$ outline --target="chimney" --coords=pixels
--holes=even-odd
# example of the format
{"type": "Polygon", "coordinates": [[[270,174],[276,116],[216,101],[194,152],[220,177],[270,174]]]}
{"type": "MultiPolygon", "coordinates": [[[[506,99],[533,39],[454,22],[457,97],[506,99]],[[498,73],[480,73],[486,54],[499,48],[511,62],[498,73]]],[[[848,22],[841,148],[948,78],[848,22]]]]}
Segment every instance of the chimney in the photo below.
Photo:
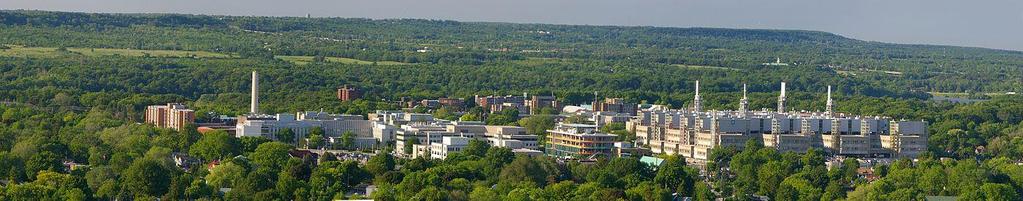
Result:
{"type": "Polygon", "coordinates": [[[253,71],[251,76],[251,93],[250,91],[251,96],[250,101],[251,99],[250,108],[250,114],[258,114],[259,110],[258,107],[259,103],[258,96],[258,87],[259,79],[257,71],[253,71]]]}
{"type": "Polygon", "coordinates": [[[694,106],[694,111],[698,112],[702,111],[702,101],[699,92],[699,80],[697,80],[695,84],[694,106]]]}
{"type": "Polygon", "coordinates": [[[784,105],[786,100],[785,93],[786,93],[785,82],[781,82],[781,92],[778,101],[778,108],[777,112],[782,113],[786,112],[785,111],[785,107],[784,105]]]}
{"type": "Polygon", "coordinates": [[[828,87],[827,99],[826,106],[826,113],[829,117],[833,115],[833,101],[831,95],[832,90],[830,84],[828,87]]]}
{"type": "Polygon", "coordinates": [[[743,96],[741,100],[740,101],[740,112],[742,116],[746,116],[746,113],[748,113],[748,106],[747,89],[747,85],[745,84],[743,84],[743,96]]]}

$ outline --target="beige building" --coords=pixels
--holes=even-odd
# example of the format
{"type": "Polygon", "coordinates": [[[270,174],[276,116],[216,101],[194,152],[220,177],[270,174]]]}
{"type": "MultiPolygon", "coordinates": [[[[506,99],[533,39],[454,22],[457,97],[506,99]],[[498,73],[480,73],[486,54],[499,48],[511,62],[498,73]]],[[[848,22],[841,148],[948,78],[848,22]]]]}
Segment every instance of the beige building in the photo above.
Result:
{"type": "Polygon", "coordinates": [[[187,125],[195,122],[195,112],[184,105],[179,103],[169,103],[166,105],[157,105],[147,106],[144,118],[145,123],[151,124],[161,128],[170,128],[175,130],[179,130],[183,128],[187,125]]]}
{"type": "Polygon", "coordinates": [[[744,95],[738,111],[699,111],[701,108],[698,96],[690,109],[673,110],[656,107],[641,111],[627,123],[627,128],[635,132],[637,136],[637,145],[648,147],[654,154],[675,154],[685,156],[690,163],[703,164],[709,157],[711,150],[717,147],[731,146],[742,149],[748,140],[761,140],[765,146],[772,147],[784,152],[790,151],[802,153],[812,148],[821,149],[831,154],[846,156],[867,157],[915,157],[927,150],[927,123],[922,121],[896,121],[886,117],[864,116],[850,116],[834,113],[829,89],[826,112],[784,112],[785,94],[779,96],[779,111],[748,111],[748,99],[744,95]]]}

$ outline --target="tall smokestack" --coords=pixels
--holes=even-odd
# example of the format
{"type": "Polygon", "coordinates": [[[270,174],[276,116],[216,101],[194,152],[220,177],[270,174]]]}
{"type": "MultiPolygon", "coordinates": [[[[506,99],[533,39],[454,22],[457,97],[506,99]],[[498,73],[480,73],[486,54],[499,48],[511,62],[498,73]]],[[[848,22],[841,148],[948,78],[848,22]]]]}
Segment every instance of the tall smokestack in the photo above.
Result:
{"type": "Polygon", "coordinates": [[[699,93],[699,81],[698,79],[695,83],[695,87],[694,104],[694,108],[693,108],[695,112],[701,112],[703,108],[702,107],[702,101],[701,97],[699,93]]]}
{"type": "Polygon", "coordinates": [[[746,116],[746,115],[748,112],[748,105],[747,90],[747,86],[744,82],[743,87],[743,96],[741,100],[740,101],[740,108],[739,108],[741,115],[746,116]]]}
{"type": "Polygon", "coordinates": [[[833,102],[831,94],[832,90],[830,84],[828,87],[827,95],[826,110],[827,116],[832,116],[833,114],[833,102]]]}
{"type": "Polygon", "coordinates": [[[250,114],[258,114],[259,110],[258,105],[259,105],[258,94],[259,86],[258,88],[259,79],[257,71],[253,71],[251,77],[251,93],[250,91],[251,96],[250,101],[251,99],[250,108],[250,114]]]}
{"type": "Polygon", "coordinates": [[[782,113],[786,112],[785,111],[785,102],[786,98],[785,93],[786,93],[785,82],[781,82],[781,92],[778,101],[778,108],[777,112],[782,113]]]}

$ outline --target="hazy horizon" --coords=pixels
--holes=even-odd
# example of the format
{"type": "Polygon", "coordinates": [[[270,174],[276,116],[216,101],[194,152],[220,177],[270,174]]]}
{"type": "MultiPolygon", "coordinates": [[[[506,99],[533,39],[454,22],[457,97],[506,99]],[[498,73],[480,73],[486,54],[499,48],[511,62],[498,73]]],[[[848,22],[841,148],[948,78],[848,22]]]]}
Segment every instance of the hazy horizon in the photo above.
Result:
{"type": "Polygon", "coordinates": [[[210,2],[194,0],[164,1],[146,0],[100,0],[85,2],[62,0],[37,0],[0,2],[0,9],[20,9],[100,13],[167,13],[254,16],[301,16],[387,19],[404,18],[486,22],[530,23],[554,24],[679,27],[802,30],[824,31],[860,40],[908,44],[944,45],[976,47],[1022,51],[1023,45],[1023,19],[1023,1],[997,0],[988,1],[912,0],[894,2],[879,0],[849,1],[780,0],[771,2],[747,0],[701,1],[685,1],[655,0],[635,2],[623,2],[611,0],[597,0],[593,1],[575,0],[555,1],[527,0],[508,2],[453,0],[422,1],[410,0],[395,0],[364,2],[352,1],[314,0],[283,2],[268,0],[227,0],[210,2]]]}

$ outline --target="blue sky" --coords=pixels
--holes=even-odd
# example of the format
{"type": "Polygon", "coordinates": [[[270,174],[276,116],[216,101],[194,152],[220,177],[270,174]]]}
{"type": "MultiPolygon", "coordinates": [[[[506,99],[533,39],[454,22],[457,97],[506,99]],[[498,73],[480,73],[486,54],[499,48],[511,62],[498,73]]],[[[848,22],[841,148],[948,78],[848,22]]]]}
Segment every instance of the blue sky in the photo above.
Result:
{"type": "Polygon", "coordinates": [[[135,13],[177,13],[258,16],[304,16],[308,14],[318,17],[405,18],[444,19],[464,21],[479,21],[564,24],[745,28],[819,30],[863,40],[899,43],[952,45],[1017,50],[1023,50],[1023,0],[760,0],[548,0],[516,0],[496,1],[474,0],[296,0],[282,1],[260,0],[37,0],[0,0],[1,9],[29,9],[63,11],[135,13]]]}

